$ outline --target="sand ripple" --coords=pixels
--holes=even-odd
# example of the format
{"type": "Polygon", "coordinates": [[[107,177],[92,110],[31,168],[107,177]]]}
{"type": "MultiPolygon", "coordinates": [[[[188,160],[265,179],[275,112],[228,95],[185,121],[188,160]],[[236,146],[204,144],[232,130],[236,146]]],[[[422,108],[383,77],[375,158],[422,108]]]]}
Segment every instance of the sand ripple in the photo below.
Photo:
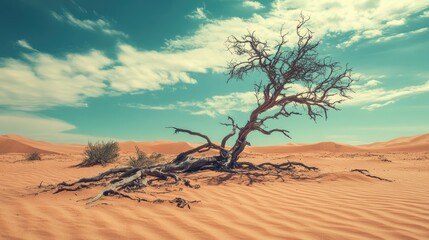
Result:
{"type": "MultiPolygon", "coordinates": [[[[209,184],[201,180],[202,188],[197,190],[186,190],[177,194],[188,199],[202,200],[200,204],[193,204],[191,209],[179,209],[171,205],[163,204],[136,203],[122,199],[106,199],[97,207],[88,208],[78,200],[94,195],[96,191],[87,191],[54,195],[46,193],[35,196],[28,193],[36,191],[38,183],[52,183],[96,174],[105,168],[99,167],[81,169],[69,168],[82,157],[78,155],[50,155],[43,160],[34,162],[18,161],[23,155],[0,155],[0,177],[1,183],[0,214],[0,239],[429,239],[429,160],[406,160],[407,154],[386,156],[394,161],[387,163],[378,161],[378,156],[367,157],[358,154],[356,160],[345,162],[341,155],[323,158],[315,155],[309,163],[322,168],[322,173],[309,179],[288,179],[284,182],[277,181],[254,184],[250,186],[236,181],[225,182],[219,185],[209,184]],[[390,183],[368,178],[358,173],[351,173],[347,167],[363,166],[375,173],[395,181],[390,183]]],[[[264,160],[271,158],[275,162],[279,155],[264,155],[264,160]]],[[[248,158],[255,161],[259,159],[248,158]]]]}

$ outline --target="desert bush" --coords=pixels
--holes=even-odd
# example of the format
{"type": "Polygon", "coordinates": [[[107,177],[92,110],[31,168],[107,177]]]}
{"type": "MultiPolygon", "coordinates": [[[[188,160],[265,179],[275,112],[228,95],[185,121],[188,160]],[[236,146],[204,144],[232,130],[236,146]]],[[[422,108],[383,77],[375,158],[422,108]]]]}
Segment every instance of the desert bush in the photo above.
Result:
{"type": "Polygon", "coordinates": [[[136,151],[136,157],[130,157],[129,160],[129,166],[136,167],[147,167],[155,165],[160,163],[164,161],[165,160],[163,155],[159,153],[153,153],[150,155],[148,155],[142,151],[136,146],[135,145],[136,151]]]}
{"type": "Polygon", "coordinates": [[[28,154],[27,153],[26,160],[34,161],[32,160],[41,160],[41,154],[38,152],[32,152],[28,154]]]}
{"type": "Polygon", "coordinates": [[[114,141],[108,141],[106,142],[103,141],[94,143],[89,142],[87,147],[84,153],[85,157],[83,161],[76,166],[83,167],[88,167],[96,165],[103,165],[114,162],[118,159],[119,155],[119,144],[114,141]]]}

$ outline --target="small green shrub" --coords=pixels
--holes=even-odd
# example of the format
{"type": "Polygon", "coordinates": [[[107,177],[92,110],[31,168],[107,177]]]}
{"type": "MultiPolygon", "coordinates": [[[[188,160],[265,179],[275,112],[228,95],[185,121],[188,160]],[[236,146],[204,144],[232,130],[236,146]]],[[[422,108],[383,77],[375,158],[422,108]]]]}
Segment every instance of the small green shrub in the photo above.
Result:
{"type": "Polygon", "coordinates": [[[141,167],[147,167],[155,165],[165,160],[163,155],[159,153],[153,153],[150,155],[148,155],[140,150],[137,146],[135,146],[136,150],[136,157],[130,157],[129,160],[129,166],[140,168],[141,167]]]}
{"type": "Polygon", "coordinates": [[[32,152],[28,154],[27,153],[26,160],[34,161],[32,160],[41,160],[41,154],[38,152],[32,152]]]}
{"type": "Polygon", "coordinates": [[[84,153],[85,157],[81,163],[76,166],[81,167],[88,167],[96,165],[103,165],[114,162],[118,159],[119,155],[119,144],[114,141],[110,141],[106,142],[103,141],[94,143],[89,142],[87,147],[84,153]]]}

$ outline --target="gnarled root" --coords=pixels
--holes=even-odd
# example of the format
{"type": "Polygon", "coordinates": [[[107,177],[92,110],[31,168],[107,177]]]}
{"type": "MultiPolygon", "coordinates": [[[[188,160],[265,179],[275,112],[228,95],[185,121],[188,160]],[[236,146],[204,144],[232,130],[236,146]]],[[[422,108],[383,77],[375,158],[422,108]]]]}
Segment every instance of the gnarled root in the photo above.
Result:
{"type": "Polygon", "coordinates": [[[268,162],[263,163],[255,165],[255,164],[248,162],[237,162],[236,164],[238,168],[253,170],[261,170],[274,169],[287,171],[292,170],[296,167],[298,166],[303,168],[309,171],[317,171],[320,170],[316,167],[308,166],[302,163],[298,162],[287,162],[279,164],[276,164],[268,162]]]}
{"type": "MultiPolygon", "coordinates": [[[[106,187],[96,195],[88,200],[87,204],[92,204],[106,196],[116,196],[128,198],[133,200],[144,201],[140,198],[135,198],[121,192],[133,192],[151,185],[156,181],[165,181],[164,184],[182,184],[187,187],[192,188],[198,188],[201,186],[192,184],[189,180],[180,178],[176,173],[198,171],[202,169],[215,169],[217,162],[217,158],[197,158],[187,157],[184,161],[143,168],[128,167],[111,169],[93,177],[83,178],[71,183],[63,182],[56,185],[47,186],[48,190],[53,190],[55,194],[64,191],[77,191],[84,189],[92,188],[98,186],[106,187]],[[173,182],[167,182],[169,179],[173,179],[173,182]]],[[[190,201],[178,198],[171,200],[153,200],[155,201],[143,200],[146,202],[169,202],[174,203],[179,207],[184,207],[196,201],[190,201]]]]}
{"type": "Polygon", "coordinates": [[[297,167],[301,167],[307,170],[318,171],[317,167],[311,167],[299,162],[288,162],[280,164],[274,164],[268,162],[256,165],[249,162],[237,162],[233,170],[225,165],[229,161],[221,156],[196,158],[191,156],[186,156],[179,160],[177,159],[170,163],[143,168],[127,167],[111,169],[93,177],[82,178],[72,183],[62,182],[56,185],[45,186],[50,191],[54,191],[54,194],[64,191],[76,191],[101,186],[105,187],[96,196],[89,198],[86,204],[90,205],[107,196],[114,196],[126,198],[140,202],[142,201],[154,203],[165,202],[174,203],[178,207],[186,207],[190,208],[190,204],[198,201],[189,201],[182,198],[176,198],[172,200],[160,200],[162,199],[151,200],[131,196],[127,194],[151,186],[157,188],[168,185],[177,185],[182,184],[187,187],[192,188],[199,188],[200,186],[195,184],[191,184],[190,180],[180,178],[177,174],[182,173],[191,173],[206,170],[211,170],[227,172],[233,175],[237,173],[242,174],[251,173],[251,175],[259,174],[251,171],[268,171],[272,170],[281,171],[289,171],[293,170],[297,167]]]}

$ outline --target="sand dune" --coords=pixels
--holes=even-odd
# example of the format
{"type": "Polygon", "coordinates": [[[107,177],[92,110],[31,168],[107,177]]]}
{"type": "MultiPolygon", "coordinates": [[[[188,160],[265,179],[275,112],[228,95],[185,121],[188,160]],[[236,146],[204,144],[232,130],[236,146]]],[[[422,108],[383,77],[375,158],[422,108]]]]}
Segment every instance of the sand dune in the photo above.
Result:
{"type": "MultiPolygon", "coordinates": [[[[56,144],[35,140],[21,136],[15,135],[0,135],[0,154],[13,153],[29,153],[33,152],[61,154],[71,154],[82,153],[87,145],[80,144],[56,144]]],[[[185,142],[176,142],[161,140],[160,141],[140,142],[129,141],[127,142],[119,142],[120,152],[123,153],[128,153],[135,152],[135,146],[139,147],[139,149],[147,153],[178,154],[190,149],[198,145],[185,142]]],[[[207,152],[211,154],[216,152],[207,152]]]]}
{"type": "Polygon", "coordinates": [[[28,153],[32,152],[49,153],[54,153],[53,151],[49,151],[34,147],[13,139],[0,139],[0,154],[13,153],[28,153]]]}
{"type": "MultiPolygon", "coordinates": [[[[336,153],[347,152],[422,152],[429,151],[429,134],[398,138],[384,142],[378,142],[364,145],[356,146],[332,142],[324,142],[312,144],[292,144],[260,147],[258,146],[247,147],[245,151],[248,153],[291,153],[324,152],[332,152],[336,153]]],[[[81,153],[84,149],[86,145],[78,144],[54,144],[35,140],[15,135],[0,135],[0,154],[11,153],[27,153],[37,151],[41,153],[57,153],[68,154],[81,153]]],[[[119,143],[121,153],[128,153],[135,152],[135,146],[138,146],[143,152],[150,153],[177,154],[199,145],[185,142],[176,142],[161,140],[163,141],[139,142],[135,142],[131,141],[119,143]]],[[[206,154],[215,154],[214,150],[206,154]]]]}
{"type": "Polygon", "coordinates": [[[365,145],[361,145],[363,146],[368,147],[376,147],[395,146],[399,146],[405,144],[414,144],[429,143],[429,134],[423,134],[421,135],[414,136],[402,137],[397,138],[384,142],[377,142],[365,145]]]}
{"type": "Polygon", "coordinates": [[[0,154],[0,179],[2,183],[0,203],[0,239],[427,239],[429,235],[429,188],[429,153],[402,154],[328,153],[312,153],[247,155],[243,160],[258,163],[264,161],[280,162],[288,160],[299,161],[321,168],[320,172],[311,174],[301,173],[281,179],[250,183],[250,178],[241,175],[224,182],[225,174],[208,172],[187,177],[201,185],[200,189],[186,189],[172,193],[159,193],[159,197],[167,199],[179,196],[188,199],[202,201],[192,205],[191,209],[181,209],[169,204],[139,203],[124,199],[106,198],[96,206],[87,208],[82,200],[97,193],[93,190],[55,194],[50,193],[32,194],[38,191],[38,184],[48,184],[95,175],[108,167],[74,168],[69,167],[80,161],[81,155],[59,155],[45,154],[43,161],[14,161],[22,158],[22,154],[0,154]],[[349,172],[354,168],[367,168],[374,174],[394,181],[388,182],[369,178],[361,174],[349,172]],[[392,162],[379,161],[382,157],[392,162]]]}
{"type": "Polygon", "coordinates": [[[172,154],[177,154],[181,152],[183,152],[192,148],[192,147],[189,143],[183,142],[179,142],[159,141],[155,141],[153,142],[123,142],[119,143],[121,153],[122,152],[135,152],[135,146],[138,146],[141,151],[148,153],[152,153],[157,152],[155,153],[172,154]]]}
{"type": "Polygon", "coordinates": [[[423,135],[404,137],[397,138],[386,142],[379,142],[363,145],[356,146],[332,142],[324,142],[313,144],[291,144],[274,146],[260,147],[249,147],[248,150],[255,153],[294,153],[317,152],[390,152],[424,152],[429,151],[429,134],[423,134],[423,135]]]}
{"type": "Polygon", "coordinates": [[[54,144],[46,142],[31,139],[27,138],[17,135],[0,135],[0,154],[11,153],[28,153],[32,152],[47,153],[80,153],[84,150],[84,146],[79,144],[54,144]]]}
{"type": "Polygon", "coordinates": [[[256,153],[290,153],[311,152],[353,152],[364,151],[364,149],[357,147],[349,145],[336,143],[332,142],[320,142],[322,143],[310,144],[293,144],[273,146],[259,147],[248,147],[248,151],[256,153]]]}
{"type": "Polygon", "coordinates": [[[360,146],[369,150],[373,149],[381,151],[405,151],[409,152],[420,151],[429,151],[429,134],[423,134],[421,135],[397,138],[389,141],[383,142],[378,142],[360,146]]]}
{"type": "Polygon", "coordinates": [[[158,141],[150,142],[120,142],[122,161],[105,167],[77,168],[70,167],[81,161],[84,145],[53,144],[14,135],[0,136],[0,178],[1,184],[0,213],[0,239],[429,239],[429,167],[428,134],[412,137],[404,137],[385,142],[359,146],[353,146],[331,142],[312,144],[293,144],[265,147],[251,147],[241,160],[257,163],[268,161],[274,162],[297,161],[320,168],[318,173],[297,172],[292,175],[271,176],[257,175],[231,175],[227,173],[205,172],[187,176],[192,182],[200,184],[200,189],[177,188],[173,193],[163,189],[155,190],[157,197],[165,199],[181,197],[202,202],[193,204],[191,209],[181,209],[169,204],[138,203],[126,199],[106,198],[94,207],[87,208],[82,200],[96,194],[99,189],[53,194],[49,192],[37,194],[39,184],[46,185],[95,175],[111,167],[125,164],[126,154],[133,152],[135,144],[146,152],[159,152],[174,155],[195,145],[183,142],[158,141]],[[24,153],[38,151],[44,153],[42,161],[23,161],[24,153]],[[393,181],[381,181],[350,170],[357,169],[369,169],[371,174],[393,181]]]}

